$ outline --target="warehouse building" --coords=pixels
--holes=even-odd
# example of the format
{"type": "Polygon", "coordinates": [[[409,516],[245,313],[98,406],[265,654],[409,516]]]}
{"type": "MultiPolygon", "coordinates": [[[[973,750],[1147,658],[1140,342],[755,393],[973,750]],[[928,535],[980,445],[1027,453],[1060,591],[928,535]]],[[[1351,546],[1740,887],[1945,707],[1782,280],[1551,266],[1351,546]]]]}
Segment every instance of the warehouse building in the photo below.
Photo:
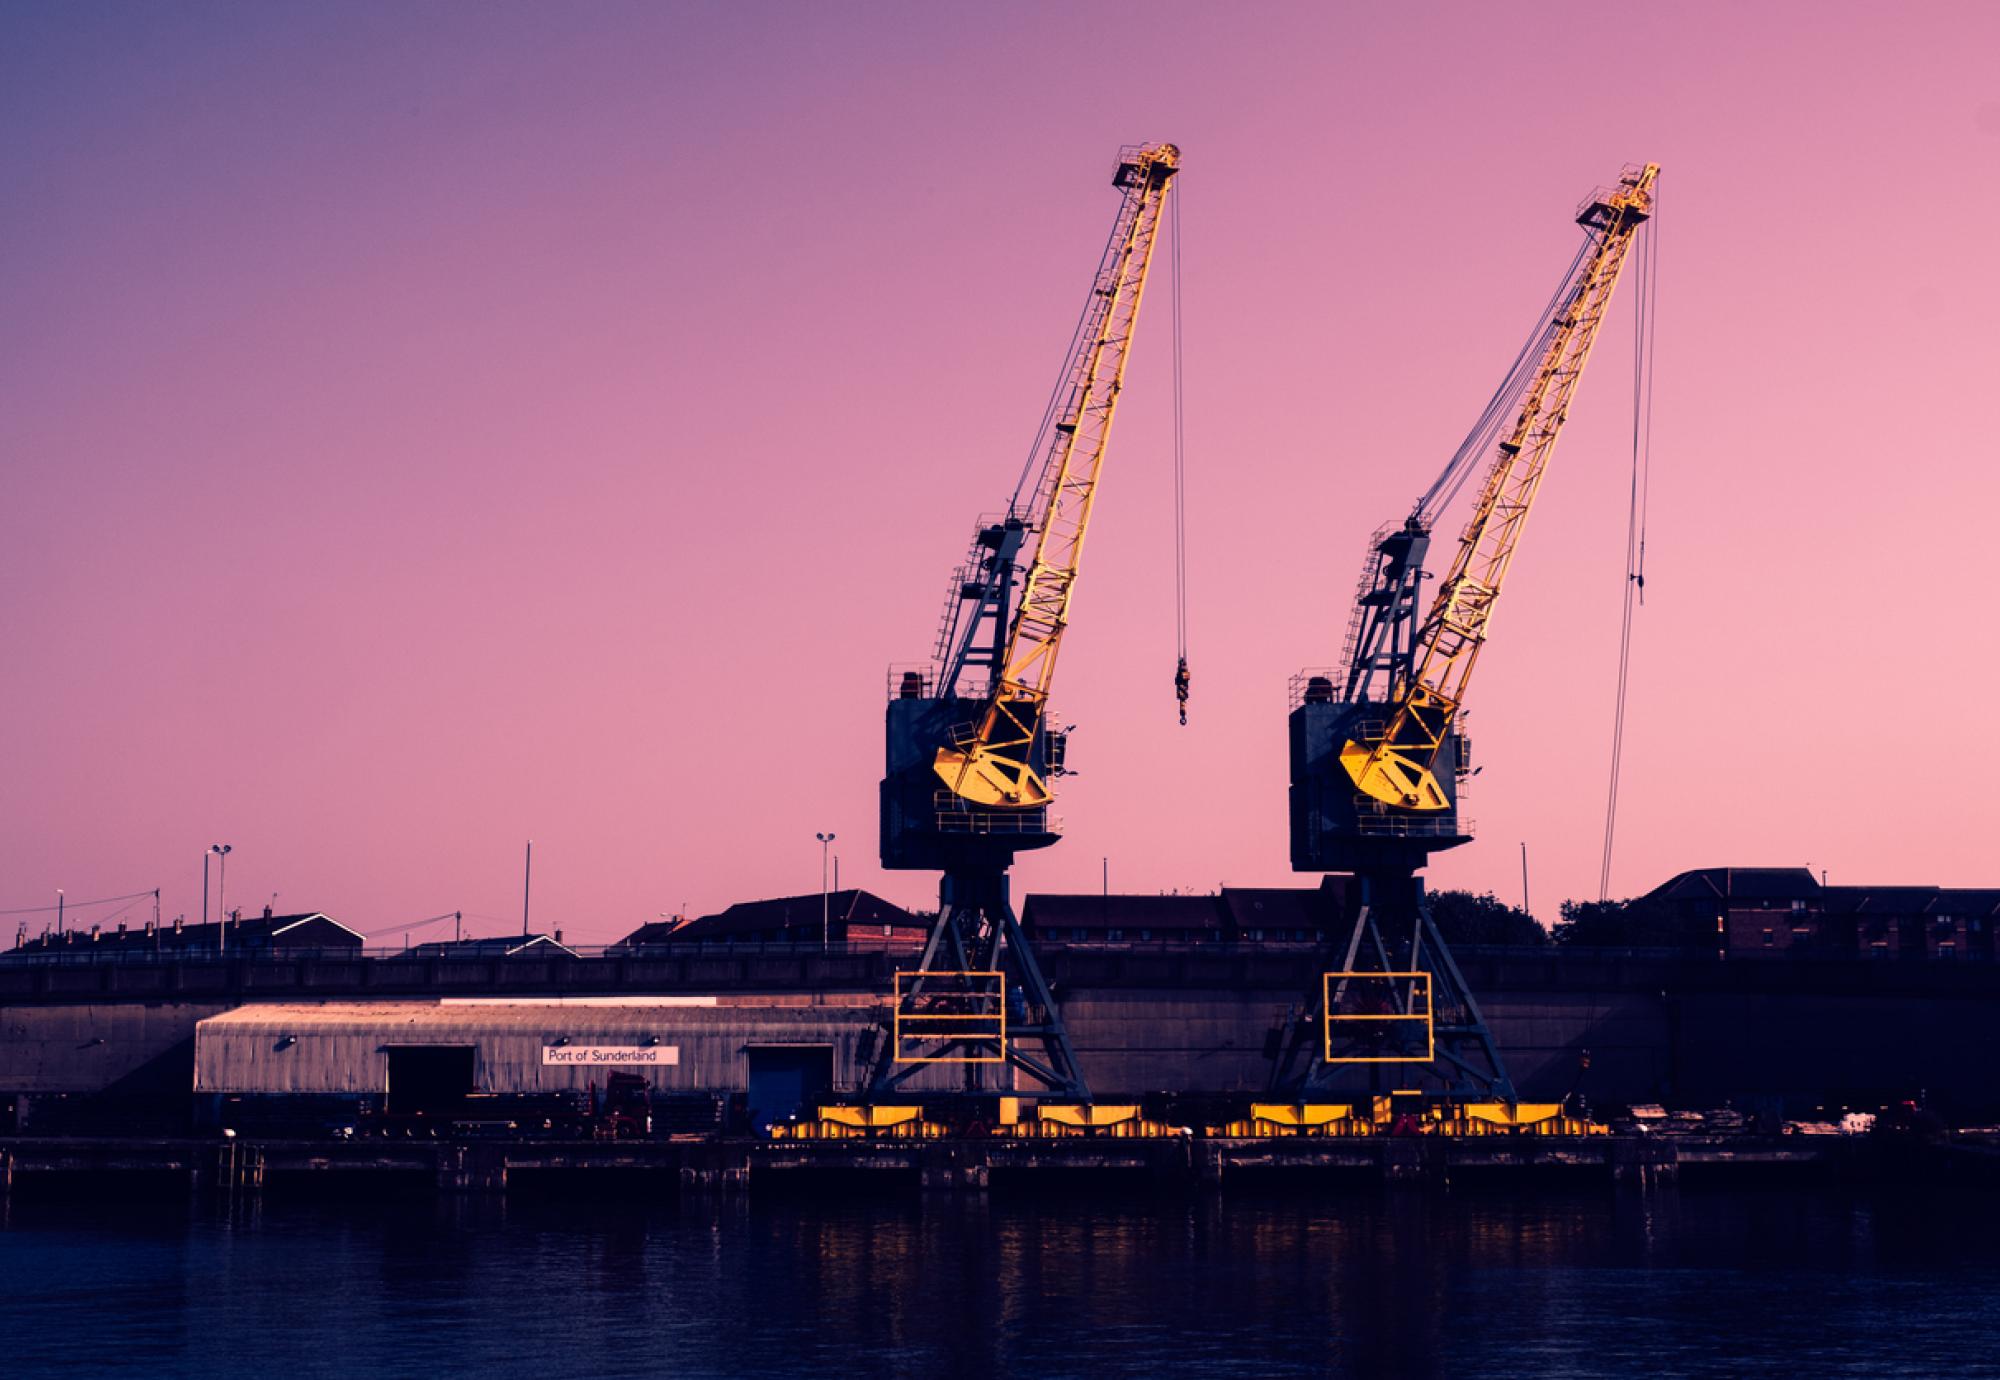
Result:
{"type": "MultiPolygon", "coordinates": [[[[878,997],[659,996],[252,1004],[209,1016],[195,1026],[194,1091],[209,1098],[377,1098],[393,1113],[453,1108],[474,1094],[531,1095],[603,1089],[613,1072],[637,1073],[658,1093],[733,1099],[753,1127],[788,1118],[820,1097],[853,1093],[865,1082],[884,1008],[878,997]]],[[[938,1069],[909,1080],[913,1089],[956,1086],[955,1071],[938,1069]]]]}

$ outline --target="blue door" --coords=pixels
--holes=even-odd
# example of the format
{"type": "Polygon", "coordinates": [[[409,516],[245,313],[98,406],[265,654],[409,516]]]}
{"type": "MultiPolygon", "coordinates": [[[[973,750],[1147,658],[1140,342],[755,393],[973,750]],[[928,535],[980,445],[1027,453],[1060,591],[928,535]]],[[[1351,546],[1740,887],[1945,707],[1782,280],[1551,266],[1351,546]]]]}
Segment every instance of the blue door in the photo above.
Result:
{"type": "Polygon", "coordinates": [[[753,1132],[761,1135],[771,1125],[809,1112],[822,1098],[831,1094],[833,1086],[833,1051],[831,1046],[766,1046],[747,1049],[749,1118],[753,1132]]]}

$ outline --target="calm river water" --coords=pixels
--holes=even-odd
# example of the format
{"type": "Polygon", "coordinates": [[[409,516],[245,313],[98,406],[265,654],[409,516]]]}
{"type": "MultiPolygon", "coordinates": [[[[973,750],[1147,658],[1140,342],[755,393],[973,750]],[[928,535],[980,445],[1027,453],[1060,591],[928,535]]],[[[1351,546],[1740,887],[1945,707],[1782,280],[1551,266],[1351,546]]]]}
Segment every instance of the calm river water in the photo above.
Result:
{"type": "Polygon", "coordinates": [[[834,1202],[786,1196],[687,1208],[610,1198],[319,1202],[275,1195],[234,1209],[177,1198],[37,1201],[18,1193],[0,1219],[0,1374],[14,1379],[105,1374],[205,1377],[492,1376],[985,1376],[1336,1375],[1489,1376],[2000,1376],[2000,1199],[1687,1188],[1646,1199],[1601,1193],[1230,1196],[1217,1200],[888,1197],[834,1202]]]}

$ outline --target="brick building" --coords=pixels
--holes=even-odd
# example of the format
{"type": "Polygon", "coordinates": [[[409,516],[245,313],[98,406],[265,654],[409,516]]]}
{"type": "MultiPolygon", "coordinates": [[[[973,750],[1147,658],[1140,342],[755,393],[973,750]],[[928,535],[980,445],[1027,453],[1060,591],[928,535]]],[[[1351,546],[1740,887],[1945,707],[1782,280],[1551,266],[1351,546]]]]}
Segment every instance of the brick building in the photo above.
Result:
{"type": "Polygon", "coordinates": [[[2000,921],[2000,889],[1941,888],[1934,886],[1826,886],[1807,868],[1708,868],[1678,874],[1645,898],[1670,903],[1694,920],[1714,919],[1718,953],[1729,958],[1781,956],[1893,960],[1994,961],[1996,921],[2000,921]]]}

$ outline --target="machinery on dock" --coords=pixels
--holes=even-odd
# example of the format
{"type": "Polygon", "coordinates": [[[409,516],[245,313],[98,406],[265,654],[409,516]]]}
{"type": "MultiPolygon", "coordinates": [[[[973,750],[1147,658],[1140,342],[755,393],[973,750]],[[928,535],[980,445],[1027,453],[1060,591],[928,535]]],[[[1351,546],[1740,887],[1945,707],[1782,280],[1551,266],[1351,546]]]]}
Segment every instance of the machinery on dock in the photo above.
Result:
{"type": "Polygon", "coordinates": [[[1570,1113],[1564,1104],[1427,1098],[1418,1090],[1402,1090],[1349,1102],[1252,1103],[1246,1116],[1234,1122],[1207,1128],[1207,1136],[1223,1138],[1336,1138],[1431,1135],[1453,1137],[1515,1136],[1584,1136],[1609,1134],[1607,1126],[1570,1113]]]}
{"type": "Polygon", "coordinates": [[[770,1127],[773,1140],[926,1140],[951,1138],[1037,1140],[1084,1138],[1159,1138],[1190,1135],[1189,1128],[1172,1125],[1147,1115],[1142,1105],[1027,1099],[1010,1095],[952,1099],[950,1106],[930,1108],[914,1103],[886,1104],[823,1103],[812,1117],[770,1127]]]}
{"type": "Polygon", "coordinates": [[[1420,873],[1433,853],[1469,842],[1472,826],[1459,815],[1460,788],[1472,771],[1463,719],[1466,690],[1504,582],[1585,366],[1640,228],[1652,214],[1658,166],[1646,164],[1584,201],[1577,216],[1585,237],[1542,316],[1470,434],[1406,519],[1379,530],[1372,539],[1350,622],[1342,667],[1304,671],[1294,680],[1289,724],[1291,861],[1295,871],[1352,873],[1345,913],[1332,937],[1338,958],[1274,1043],[1271,1089],[1300,1100],[1249,1120],[1300,1133],[1337,1122],[1359,1124],[1350,1107],[1319,1098],[1339,1086],[1423,1083],[1445,1096],[1444,1108],[1416,1118],[1476,1126],[1516,1124],[1524,1111],[1486,1021],[1433,920],[1420,873]],[[1436,521],[1490,449],[1493,457],[1450,566],[1421,616],[1425,558],[1436,521]]]}
{"type": "Polygon", "coordinates": [[[1062,826],[1049,809],[1065,763],[1066,733],[1049,722],[1049,695],[1163,212],[1180,160],[1174,145],[1122,149],[1113,179],[1122,199],[1087,302],[1027,465],[1004,512],[979,521],[965,562],[954,574],[933,660],[922,667],[892,668],[886,717],[887,763],[880,789],[880,857],[886,869],[941,871],[940,909],[916,968],[898,975],[890,1024],[880,1033],[868,1085],[871,1100],[890,1093],[919,1069],[942,1064],[963,1067],[967,1090],[977,1091],[986,1066],[1023,1072],[1054,1094],[1087,1101],[1089,1093],[1054,1000],[1019,925],[1008,895],[1008,869],[1018,853],[1055,844],[1062,826]]]}

